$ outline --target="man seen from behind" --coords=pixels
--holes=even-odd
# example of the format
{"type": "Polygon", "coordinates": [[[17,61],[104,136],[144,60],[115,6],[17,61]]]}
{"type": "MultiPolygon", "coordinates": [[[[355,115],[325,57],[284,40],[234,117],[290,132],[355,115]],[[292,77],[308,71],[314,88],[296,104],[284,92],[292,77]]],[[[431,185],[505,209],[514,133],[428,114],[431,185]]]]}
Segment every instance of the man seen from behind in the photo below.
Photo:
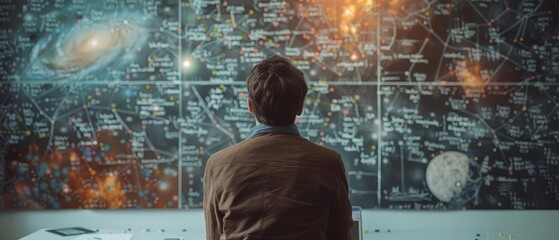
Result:
{"type": "Polygon", "coordinates": [[[204,178],[204,208],[206,224],[206,239],[214,240],[350,240],[349,230],[352,224],[351,207],[348,197],[348,187],[343,163],[339,154],[334,151],[318,145],[300,136],[298,129],[294,123],[297,116],[302,113],[306,94],[308,90],[303,73],[292,65],[286,58],[275,56],[262,61],[254,67],[247,78],[248,98],[248,111],[256,116],[257,125],[249,131],[247,139],[212,155],[207,163],[204,178]]]}

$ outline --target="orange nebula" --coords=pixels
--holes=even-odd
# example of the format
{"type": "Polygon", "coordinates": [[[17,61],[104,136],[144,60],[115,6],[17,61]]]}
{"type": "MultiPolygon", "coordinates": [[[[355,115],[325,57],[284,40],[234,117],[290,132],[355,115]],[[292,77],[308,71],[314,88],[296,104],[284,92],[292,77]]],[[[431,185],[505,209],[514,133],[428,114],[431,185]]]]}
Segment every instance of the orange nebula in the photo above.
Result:
{"type": "MultiPolygon", "coordinates": [[[[21,208],[32,209],[57,208],[129,208],[144,207],[163,208],[176,207],[178,203],[178,187],[176,174],[164,174],[165,170],[169,169],[177,171],[175,163],[145,164],[133,152],[130,140],[116,135],[112,132],[97,132],[97,144],[78,147],[67,150],[58,149],[35,139],[30,139],[26,142],[6,152],[7,170],[11,175],[17,175],[19,180],[13,183],[13,193],[3,195],[1,203],[6,208],[21,208]],[[141,169],[151,169],[149,174],[144,175],[141,169]],[[163,188],[159,183],[166,183],[163,188]],[[43,195],[48,196],[46,201],[43,195]]],[[[143,156],[153,159],[158,158],[153,152],[145,152],[143,156]]]]}
{"type": "Polygon", "coordinates": [[[455,67],[455,72],[457,77],[463,84],[464,88],[484,88],[486,81],[482,77],[480,73],[481,71],[479,63],[470,64],[466,61],[459,61],[455,67]]]}
{"type": "Polygon", "coordinates": [[[359,33],[359,31],[364,25],[371,24],[362,20],[367,19],[374,20],[368,16],[372,11],[373,8],[378,4],[377,1],[371,0],[359,0],[355,1],[349,0],[344,1],[340,1],[328,2],[323,3],[326,8],[326,12],[330,17],[333,21],[333,22],[339,26],[340,32],[342,34],[350,34],[354,35],[359,33]]]}
{"type": "Polygon", "coordinates": [[[121,183],[117,176],[107,176],[102,178],[96,179],[99,187],[99,197],[106,203],[108,208],[111,209],[121,208],[125,202],[126,198],[122,190],[121,183]]]}

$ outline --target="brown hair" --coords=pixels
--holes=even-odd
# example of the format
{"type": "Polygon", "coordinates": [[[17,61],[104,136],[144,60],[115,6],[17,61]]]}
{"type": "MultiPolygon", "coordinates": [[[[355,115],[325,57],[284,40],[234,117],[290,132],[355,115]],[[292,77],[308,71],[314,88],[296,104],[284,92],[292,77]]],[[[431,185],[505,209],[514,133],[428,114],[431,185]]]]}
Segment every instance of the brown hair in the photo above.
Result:
{"type": "Polygon", "coordinates": [[[254,108],[256,118],[261,123],[277,126],[293,124],[296,116],[303,105],[304,100],[308,90],[303,73],[294,66],[288,59],[278,56],[274,56],[264,60],[256,65],[251,71],[247,78],[247,85],[249,98],[254,108]]]}

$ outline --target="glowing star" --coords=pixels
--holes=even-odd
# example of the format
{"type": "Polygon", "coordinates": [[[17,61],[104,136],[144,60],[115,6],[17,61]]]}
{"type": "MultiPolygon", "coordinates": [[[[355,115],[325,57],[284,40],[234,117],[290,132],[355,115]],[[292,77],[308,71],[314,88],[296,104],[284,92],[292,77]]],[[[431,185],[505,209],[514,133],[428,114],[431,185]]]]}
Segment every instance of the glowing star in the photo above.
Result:
{"type": "Polygon", "coordinates": [[[165,191],[169,189],[169,184],[166,182],[160,182],[159,185],[159,190],[161,191],[165,191]]]}
{"type": "MultiPolygon", "coordinates": [[[[326,13],[338,28],[340,34],[347,35],[345,34],[357,35],[363,27],[374,25],[373,18],[369,18],[369,13],[374,7],[378,5],[378,2],[373,0],[339,0],[335,1],[331,0],[327,0],[323,3],[326,5],[333,5],[332,8],[327,9],[326,13]]],[[[348,43],[350,48],[354,48],[353,43],[348,43]]]]}
{"type": "Polygon", "coordinates": [[[184,60],[182,64],[184,68],[190,68],[192,65],[191,61],[189,60],[184,60]]]}

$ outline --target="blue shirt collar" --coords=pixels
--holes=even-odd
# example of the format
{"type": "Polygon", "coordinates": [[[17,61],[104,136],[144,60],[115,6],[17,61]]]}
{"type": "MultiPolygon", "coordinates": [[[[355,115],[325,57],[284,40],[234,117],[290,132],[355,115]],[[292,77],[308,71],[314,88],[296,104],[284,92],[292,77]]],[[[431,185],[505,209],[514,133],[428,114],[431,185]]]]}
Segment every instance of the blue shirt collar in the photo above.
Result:
{"type": "Polygon", "coordinates": [[[272,126],[265,124],[260,123],[252,128],[251,128],[247,134],[247,139],[249,139],[260,133],[285,133],[292,134],[300,136],[300,134],[296,125],[295,124],[280,126],[272,126]]]}

